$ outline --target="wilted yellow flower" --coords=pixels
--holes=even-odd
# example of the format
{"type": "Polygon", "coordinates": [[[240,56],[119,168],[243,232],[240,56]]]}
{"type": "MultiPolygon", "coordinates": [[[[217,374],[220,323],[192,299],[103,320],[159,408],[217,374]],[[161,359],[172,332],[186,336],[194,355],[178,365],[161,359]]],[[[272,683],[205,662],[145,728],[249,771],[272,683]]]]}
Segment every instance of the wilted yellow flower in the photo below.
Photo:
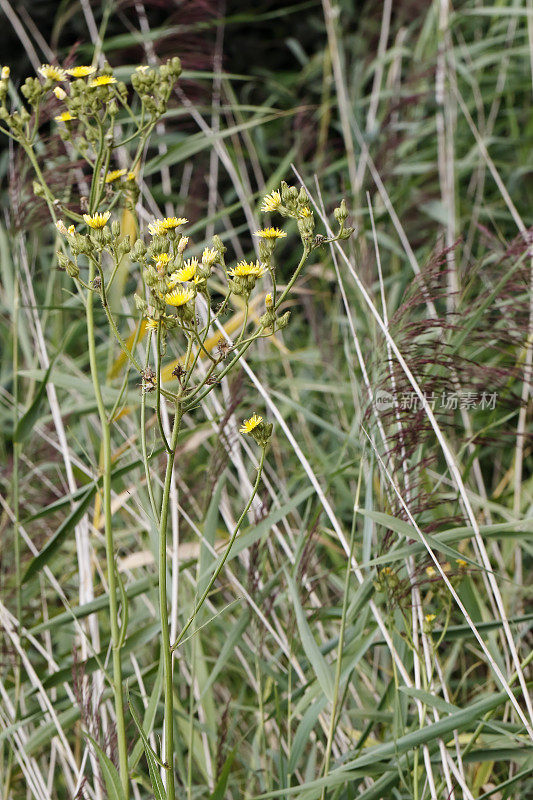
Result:
{"type": "Polygon", "coordinates": [[[255,277],[259,277],[265,273],[265,269],[258,260],[256,263],[243,261],[238,263],[234,269],[228,271],[228,274],[233,277],[247,277],[251,276],[255,277]]]}
{"type": "Polygon", "coordinates": [[[104,213],[97,213],[93,215],[84,214],[83,217],[88,226],[94,229],[102,229],[106,225],[108,220],[110,216],[110,212],[108,211],[104,213]]]}
{"type": "Polygon", "coordinates": [[[259,425],[263,422],[263,417],[254,413],[254,415],[247,420],[244,420],[242,425],[239,431],[244,434],[249,434],[253,430],[259,425]]]}
{"type": "Polygon", "coordinates": [[[86,77],[93,74],[97,71],[95,66],[77,66],[64,70],[68,75],[75,78],[81,78],[86,77]]]}
{"type": "Polygon", "coordinates": [[[76,118],[72,116],[70,112],[66,111],[59,115],[54,117],[55,121],[60,122],[67,122],[72,120],[76,118]]]}
{"type": "Polygon", "coordinates": [[[66,92],[60,87],[58,86],[53,89],[53,92],[57,99],[61,101],[64,100],[67,96],[66,92]]]}
{"type": "Polygon", "coordinates": [[[286,232],[283,231],[278,228],[271,227],[260,230],[255,233],[256,236],[266,239],[276,239],[283,238],[287,236],[286,232]]]}
{"type": "Polygon", "coordinates": [[[187,246],[190,237],[182,236],[179,242],[177,247],[178,253],[182,254],[185,250],[187,246]]]}
{"type": "Polygon", "coordinates": [[[212,266],[216,261],[218,257],[218,251],[214,249],[206,247],[202,254],[202,264],[207,267],[212,266]]]}
{"type": "Polygon", "coordinates": [[[75,234],[75,227],[73,224],[69,226],[67,230],[67,233],[72,236],[75,234]]]}
{"type": "Polygon", "coordinates": [[[179,307],[184,305],[194,298],[195,293],[193,289],[178,289],[165,295],[165,302],[169,305],[176,307],[179,307]]]}
{"type": "Polygon", "coordinates": [[[152,236],[157,235],[165,235],[168,231],[173,230],[189,221],[185,218],[168,217],[163,219],[157,219],[148,225],[149,232],[152,236]]]}
{"type": "Polygon", "coordinates": [[[265,297],[265,305],[267,309],[269,309],[273,307],[273,298],[271,293],[268,293],[265,297]]]}
{"type": "Polygon", "coordinates": [[[67,234],[67,229],[63,221],[62,220],[58,220],[55,224],[56,228],[60,234],[65,235],[67,234]]]}
{"type": "Polygon", "coordinates": [[[8,80],[10,76],[10,67],[8,66],[3,66],[1,70],[1,74],[0,76],[1,80],[8,80]]]}
{"type": "Polygon", "coordinates": [[[103,86],[118,83],[115,77],[108,75],[103,75],[95,78],[91,80],[88,84],[89,88],[97,88],[103,86]]]}
{"type": "Polygon", "coordinates": [[[162,253],[152,258],[156,263],[156,268],[160,270],[167,266],[170,261],[171,257],[168,253],[162,253]]]}
{"type": "Polygon", "coordinates": [[[157,330],[158,326],[158,321],[150,317],[149,316],[146,320],[146,329],[149,330],[157,330]]]}
{"type": "Polygon", "coordinates": [[[141,72],[142,73],[146,72],[149,68],[149,66],[147,65],[140,65],[135,68],[137,72],[141,72]]]}
{"type": "Polygon", "coordinates": [[[66,74],[64,70],[56,66],[53,66],[49,64],[43,64],[38,70],[39,74],[44,78],[56,81],[61,81],[66,79],[66,74]]]}
{"type": "Polygon", "coordinates": [[[279,191],[275,190],[268,195],[264,197],[261,207],[261,211],[266,212],[271,212],[277,210],[281,204],[281,196],[279,191]]]}
{"type": "Polygon", "coordinates": [[[105,179],[105,183],[108,184],[113,182],[127,174],[125,173],[128,171],[125,169],[118,169],[113,171],[112,171],[107,174],[105,179]]]}

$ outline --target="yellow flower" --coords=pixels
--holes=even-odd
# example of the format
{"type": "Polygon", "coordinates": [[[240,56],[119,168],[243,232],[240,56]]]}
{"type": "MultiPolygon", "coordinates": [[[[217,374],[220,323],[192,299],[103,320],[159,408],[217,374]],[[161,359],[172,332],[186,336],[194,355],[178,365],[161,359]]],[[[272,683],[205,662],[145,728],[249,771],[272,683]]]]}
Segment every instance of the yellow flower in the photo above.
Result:
{"type": "Polygon", "coordinates": [[[71,121],[76,118],[72,116],[70,112],[66,111],[59,115],[54,117],[55,121],[60,122],[66,122],[71,121]]]}
{"type": "Polygon", "coordinates": [[[310,209],[306,206],[299,210],[299,216],[304,218],[311,217],[312,213],[310,209]]]}
{"type": "Polygon", "coordinates": [[[112,171],[107,174],[105,179],[105,183],[108,184],[113,182],[127,174],[126,173],[126,169],[119,169],[112,171]]]}
{"type": "Polygon", "coordinates": [[[73,224],[69,226],[67,230],[67,233],[72,236],[75,234],[75,227],[73,224]]]}
{"type": "Polygon", "coordinates": [[[136,178],[136,176],[135,172],[131,171],[127,173],[126,180],[129,181],[134,181],[136,178]]]}
{"type": "Polygon", "coordinates": [[[428,623],[430,623],[436,619],[436,615],[434,614],[429,614],[425,615],[425,621],[428,623]]]}
{"type": "Polygon", "coordinates": [[[275,190],[268,195],[264,197],[261,207],[261,211],[266,212],[271,212],[277,210],[281,204],[281,196],[279,191],[275,190]]]}
{"type": "Polygon", "coordinates": [[[93,215],[84,214],[83,217],[88,226],[94,229],[102,229],[106,225],[108,220],[110,216],[110,212],[108,211],[104,213],[97,213],[93,215]]]}
{"type": "Polygon", "coordinates": [[[115,77],[108,75],[101,75],[91,80],[88,85],[89,88],[95,88],[108,85],[118,83],[115,77]]]}
{"type": "Polygon", "coordinates": [[[456,559],[456,562],[460,569],[464,569],[467,567],[467,563],[465,560],[461,559],[456,559]]]}
{"type": "Polygon", "coordinates": [[[283,238],[287,236],[286,232],[283,231],[278,228],[269,227],[256,232],[255,235],[262,238],[267,239],[276,239],[283,238]]]}
{"type": "Polygon", "coordinates": [[[158,326],[158,321],[150,317],[149,316],[146,320],[146,329],[149,330],[157,330],[158,326]]]}
{"type": "Polygon", "coordinates": [[[157,219],[148,225],[149,232],[152,236],[157,235],[165,235],[168,231],[173,230],[189,221],[185,218],[168,217],[163,219],[157,219]]]}
{"type": "Polygon", "coordinates": [[[10,76],[10,67],[8,66],[3,66],[1,70],[1,74],[0,76],[1,80],[8,80],[10,76]]]}
{"type": "Polygon", "coordinates": [[[436,573],[435,567],[429,566],[426,568],[426,573],[428,576],[429,577],[433,577],[436,573]]]}
{"type": "Polygon", "coordinates": [[[95,66],[77,66],[64,70],[68,75],[75,78],[81,78],[86,77],[93,74],[97,71],[95,66]]]}
{"type": "Polygon", "coordinates": [[[259,277],[265,273],[265,269],[258,260],[256,263],[243,261],[238,263],[234,269],[228,271],[228,274],[233,277],[247,277],[251,276],[255,277],[259,277]]]}
{"type": "Polygon", "coordinates": [[[273,307],[273,298],[271,293],[268,293],[265,297],[265,305],[267,309],[269,309],[273,307]]]}
{"type": "Polygon", "coordinates": [[[53,89],[53,92],[57,99],[61,101],[65,99],[67,96],[66,92],[61,88],[61,87],[57,86],[53,89]]]}
{"type": "Polygon", "coordinates": [[[202,254],[202,263],[205,267],[209,267],[214,264],[218,257],[218,251],[214,249],[206,247],[202,254]]]}
{"type": "Polygon", "coordinates": [[[242,425],[239,431],[244,434],[249,434],[253,430],[259,425],[263,422],[263,417],[254,413],[254,415],[247,420],[244,420],[242,425]]]}
{"type": "Polygon", "coordinates": [[[198,260],[195,258],[191,258],[185,263],[183,268],[175,271],[169,278],[169,289],[173,289],[178,282],[184,282],[191,281],[195,276],[198,266],[198,260]]]}
{"type": "Polygon", "coordinates": [[[184,305],[194,298],[195,293],[193,289],[179,289],[165,295],[165,302],[169,305],[176,307],[179,307],[184,305]]]}
{"type": "Polygon", "coordinates": [[[39,74],[44,78],[56,81],[62,81],[66,79],[66,74],[64,70],[58,67],[47,64],[43,64],[38,70],[39,74]]]}

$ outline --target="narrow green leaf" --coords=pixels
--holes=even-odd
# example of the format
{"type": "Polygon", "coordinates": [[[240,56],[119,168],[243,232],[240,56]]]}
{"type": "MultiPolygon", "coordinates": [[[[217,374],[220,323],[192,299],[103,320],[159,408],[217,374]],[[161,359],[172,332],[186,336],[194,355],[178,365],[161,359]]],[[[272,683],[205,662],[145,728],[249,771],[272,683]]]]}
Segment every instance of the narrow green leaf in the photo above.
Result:
{"type": "Polygon", "coordinates": [[[51,559],[67,536],[75,527],[84,515],[91,502],[94,492],[94,487],[91,486],[82,499],[60,526],[38,555],[33,558],[28,567],[22,579],[22,583],[26,583],[31,577],[43,569],[51,559]]]}
{"type": "Polygon", "coordinates": [[[328,700],[332,701],[333,697],[334,687],[333,680],[330,669],[321,652],[313,636],[306,619],[299,599],[297,590],[294,581],[291,576],[287,574],[288,587],[292,602],[295,610],[297,623],[304,650],[313,670],[322,689],[328,700]]]}
{"type": "Polygon", "coordinates": [[[33,429],[40,414],[47,386],[53,366],[55,362],[55,357],[50,363],[35,395],[29,407],[18,422],[13,435],[14,442],[21,443],[27,438],[33,429]]]}
{"type": "Polygon", "coordinates": [[[117,769],[106,754],[89,734],[84,733],[91,742],[96,752],[106,787],[108,800],[125,800],[119,774],[117,769]]]}

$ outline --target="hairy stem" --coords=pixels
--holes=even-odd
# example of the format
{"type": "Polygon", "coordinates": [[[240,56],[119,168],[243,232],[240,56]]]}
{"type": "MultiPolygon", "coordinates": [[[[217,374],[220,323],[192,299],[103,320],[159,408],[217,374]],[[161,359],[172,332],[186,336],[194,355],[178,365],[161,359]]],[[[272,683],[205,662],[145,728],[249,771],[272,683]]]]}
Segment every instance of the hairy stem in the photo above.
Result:
{"type": "Polygon", "coordinates": [[[174,753],[173,736],[173,660],[169,630],[167,599],[167,528],[171,482],[182,415],[181,406],[177,402],[169,450],[167,454],[167,461],[160,517],[159,534],[159,596],[161,631],[161,645],[164,667],[164,746],[163,759],[168,770],[166,778],[166,790],[167,800],[175,800],[173,757],[174,753]]]}
{"type": "MultiPolygon", "coordinates": [[[[120,641],[114,549],[111,502],[111,442],[110,429],[101,390],[96,359],[96,351],[93,304],[93,292],[87,292],[86,311],[89,357],[94,392],[101,425],[103,456],[103,504],[105,524],[105,540],[107,571],[109,594],[109,607],[112,643],[113,685],[119,758],[119,771],[125,800],[128,800],[129,794],[128,760],[124,713],[121,654],[118,646],[120,641]]],[[[94,280],[94,263],[90,261],[89,283],[94,280]]]]}

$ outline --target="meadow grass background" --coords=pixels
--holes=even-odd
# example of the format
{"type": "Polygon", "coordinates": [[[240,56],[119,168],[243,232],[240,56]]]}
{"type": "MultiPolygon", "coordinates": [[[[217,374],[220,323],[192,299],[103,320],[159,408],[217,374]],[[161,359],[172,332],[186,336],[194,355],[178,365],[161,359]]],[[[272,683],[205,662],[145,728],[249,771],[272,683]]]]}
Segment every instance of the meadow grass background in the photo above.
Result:
{"type": "MultiPolygon", "coordinates": [[[[90,63],[96,47],[122,77],[135,65],[179,55],[185,69],[170,107],[151,142],[141,183],[141,221],[172,212],[190,219],[188,232],[197,251],[216,232],[228,247],[227,260],[253,256],[253,232],[263,224],[259,201],[282,181],[306,185],[319,217],[345,197],[356,233],[349,241],[315,251],[292,297],[290,327],[248,351],[242,369],[186,418],[175,473],[169,561],[171,628],[180,632],[250,494],[258,450],[237,433],[240,421],[256,410],[275,425],[259,496],[221,576],[175,659],[177,797],[183,798],[398,798],[528,798],[533,792],[531,677],[531,565],[532,181],[533,5],[529,2],[375,2],[232,3],[226,2],[0,2],[3,59],[17,85],[44,61],[90,63]]],[[[1,547],[0,792],[6,798],[106,798],[87,733],[115,759],[111,694],[105,675],[110,642],[101,505],[95,491],[101,443],[89,372],[83,310],[67,276],[56,268],[55,235],[21,153],[1,142],[0,293],[1,547]],[[13,533],[17,503],[22,541],[21,564],[30,577],[17,587],[13,533]],[[55,536],[58,545],[37,563],[32,560],[55,536]],[[19,425],[20,453],[14,455],[13,434],[19,425]]],[[[113,506],[118,565],[130,614],[122,661],[130,699],[158,749],[162,716],[154,555],[158,548],[139,450],[139,377],[130,371],[113,432],[113,506]]],[[[63,192],[76,191],[71,167],[55,128],[43,126],[39,157],[46,177],[63,192]]],[[[102,313],[98,354],[109,409],[117,401],[125,380],[102,313]]],[[[128,716],[134,797],[154,797],[137,728],[128,716]]],[[[111,299],[125,333],[131,332],[136,274],[130,273],[111,299]]],[[[298,236],[291,224],[278,256],[279,282],[290,276],[298,260],[298,236]]],[[[148,433],[155,473],[163,476],[156,431],[151,418],[148,433]]]]}

